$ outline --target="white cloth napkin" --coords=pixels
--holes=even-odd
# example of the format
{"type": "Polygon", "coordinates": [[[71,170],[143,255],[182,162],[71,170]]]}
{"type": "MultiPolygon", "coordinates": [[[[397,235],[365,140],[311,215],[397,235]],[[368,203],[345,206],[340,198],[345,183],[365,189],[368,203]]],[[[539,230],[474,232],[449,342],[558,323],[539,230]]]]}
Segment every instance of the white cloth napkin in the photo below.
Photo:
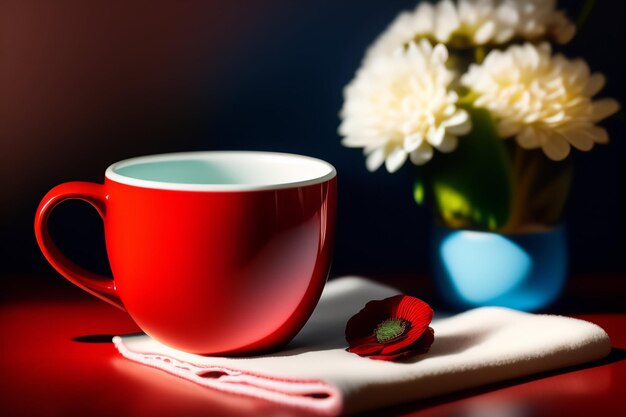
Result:
{"type": "Polygon", "coordinates": [[[404,362],[383,362],[360,357],[345,351],[344,331],[347,320],[372,299],[381,299],[399,293],[393,289],[361,278],[345,277],[329,282],[314,313],[304,328],[285,350],[273,354],[244,358],[209,357],[181,352],[158,343],[146,335],[114,337],[115,346],[124,357],[165,371],[201,385],[226,392],[256,397],[328,415],[348,414],[426,398],[535,373],[578,364],[602,358],[610,352],[611,346],[608,336],[602,329],[592,323],[560,316],[530,314],[497,307],[478,308],[452,317],[433,320],[435,340],[429,353],[404,362]]]}

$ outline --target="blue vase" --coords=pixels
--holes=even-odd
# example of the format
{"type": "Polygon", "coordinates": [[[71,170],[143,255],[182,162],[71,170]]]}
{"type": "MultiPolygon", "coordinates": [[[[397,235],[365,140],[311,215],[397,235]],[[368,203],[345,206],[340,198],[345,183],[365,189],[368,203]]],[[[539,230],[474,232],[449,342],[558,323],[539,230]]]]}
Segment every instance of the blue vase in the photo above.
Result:
{"type": "Polygon", "coordinates": [[[541,232],[517,234],[503,234],[488,232],[453,229],[436,226],[432,233],[433,263],[436,282],[445,299],[455,308],[464,309],[482,306],[503,306],[526,311],[534,311],[545,307],[557,299],[564,287],[568,263],[566,234],[563,226],[541,232]]]}

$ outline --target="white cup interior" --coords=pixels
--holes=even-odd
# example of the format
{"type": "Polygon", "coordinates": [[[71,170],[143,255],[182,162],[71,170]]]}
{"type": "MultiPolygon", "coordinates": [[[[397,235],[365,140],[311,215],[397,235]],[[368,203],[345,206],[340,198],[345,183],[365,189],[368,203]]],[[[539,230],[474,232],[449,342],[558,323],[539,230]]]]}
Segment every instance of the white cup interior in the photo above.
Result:
{"type": "Polygon", "coordinates": [[[181,190],[231,191],[273,189],[310,185],[327,181],[337,175],[334,167],[328,163],[318,159],[299,155],[267,152],[251,152],[235,151],[227,152],[195,152],[166,154],[140,157],[121,161],[110,166],[105,175],[110,180],[130,185],[149,188],[181,190]]]}

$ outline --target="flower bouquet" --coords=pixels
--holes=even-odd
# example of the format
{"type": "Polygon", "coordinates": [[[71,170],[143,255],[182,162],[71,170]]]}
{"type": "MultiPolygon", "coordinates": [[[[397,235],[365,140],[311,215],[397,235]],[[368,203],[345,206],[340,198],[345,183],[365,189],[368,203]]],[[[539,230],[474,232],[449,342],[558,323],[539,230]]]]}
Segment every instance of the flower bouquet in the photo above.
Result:
{"type": "Polygon", "coordinates": [[[384,165],[391,174],[410,161],[415,167],[414,198],[420,204],[430,197],[438,224],[447,228],[499,233],[506,235],[550,230],[559,226],[570,186],[572,173],[571,148],[588,152],[597,143],[608,143],[607,131],[596,124],[619,110],[618,102],[610,98],[594,98],[603,88],[606,79],[601,73],[592,73],[584,60],[570,58],[554,52],[555,46],[566,43],[575,35],[576,27],[562,11],[556,10],[554,0],[444,0],[434,4],[421,1],[414,11],[401,13],[367,51],[354,79],[346,86],[339,130],[344,146],[363,148],[368,170],[373,171],[384,165]]]}

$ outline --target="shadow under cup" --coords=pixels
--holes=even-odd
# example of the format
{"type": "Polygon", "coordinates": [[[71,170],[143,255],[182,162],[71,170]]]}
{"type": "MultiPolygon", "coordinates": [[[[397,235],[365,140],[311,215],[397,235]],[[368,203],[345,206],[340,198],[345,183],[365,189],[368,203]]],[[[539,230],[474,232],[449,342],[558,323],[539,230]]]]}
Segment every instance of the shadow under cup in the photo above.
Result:
{"type": "Polygon", "coordinates": [[[89,292],[127,311],[145,332],[164,344],[193,353],[239,355],[271,350],[288,343],[302,327],[318,302],[329,271],[336,216],[336,171],[330,164],[316,159],[295,155],[259,152],[199,152],[141,157],[116,163],[107,169],[104,185],[80,182],[61,184],[49,192],[40,204],[35,223],[37,239],[46,258],[62,275],[89,292]],[[79,198],[92,203],[104,220],[107,251],[114,279],[97,277],[74,264],[62,255],[47,233],[47,217],[55,205],[68,198],[79,198]]]}

